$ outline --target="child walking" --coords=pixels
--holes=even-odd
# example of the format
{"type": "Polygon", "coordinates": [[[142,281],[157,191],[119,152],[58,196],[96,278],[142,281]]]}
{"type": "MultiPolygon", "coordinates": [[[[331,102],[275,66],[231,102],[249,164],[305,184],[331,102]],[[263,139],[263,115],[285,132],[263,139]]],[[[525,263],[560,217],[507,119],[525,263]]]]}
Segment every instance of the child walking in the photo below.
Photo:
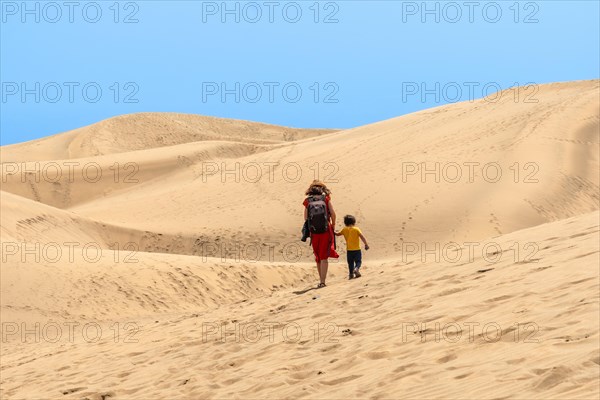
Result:
{"type": "Polygon", "coordinates": [[[347,259],[349,271],[349,279],[357,278],[361,277],[360,269],[362,262],[362,256],[359,239],[362,240],[365,245],[365,250],[369,250],[369,246],[360,229],[355,226],[356,222],[356,218],[351,215],[346,215],[344,218],[345,227],[340,231],[335,233],[336,236],[341,236],[343,235],[346,241],[347,253],[347,259]]]}

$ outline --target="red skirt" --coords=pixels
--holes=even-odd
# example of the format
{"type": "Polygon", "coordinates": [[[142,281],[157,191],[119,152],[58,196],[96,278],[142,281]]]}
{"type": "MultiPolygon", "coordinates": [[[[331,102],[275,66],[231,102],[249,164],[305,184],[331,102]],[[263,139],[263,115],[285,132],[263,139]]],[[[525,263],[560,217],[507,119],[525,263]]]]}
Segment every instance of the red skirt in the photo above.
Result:
{"type": "Polygon", "coordinates": [[[340,258],[334,247],[334,237],[333,230],[331,225],[329,225],[329,231],[324,233],[316,234],[311,234],[311,242],[316,262],[320,262],[322,260],[326,260],[331,257],[334,258],[340,258]]]}

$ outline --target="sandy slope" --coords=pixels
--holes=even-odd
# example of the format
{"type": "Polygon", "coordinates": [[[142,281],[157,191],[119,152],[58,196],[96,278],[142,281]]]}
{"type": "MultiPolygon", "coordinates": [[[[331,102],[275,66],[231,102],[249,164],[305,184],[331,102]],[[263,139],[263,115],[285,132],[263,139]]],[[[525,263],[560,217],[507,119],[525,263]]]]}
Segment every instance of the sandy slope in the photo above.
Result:
{"type": "Polygon", "coordinates": [[[330,129],[302,129],[285,127],[248,121],[227,119],[187,114],[171,113],[139,113],[114,117],[95,124],[64,133],[24,143],[3,147],[2,162],[40,161],[45,160],[74,159],[139,150],[145,150],[201,141],[242,141],[252,143],[274,143],[290,141],[335,132],[330,129]]]}
{"type": "Polygon", "coordinates": [[[173,311],[196,310],[266,293],[279,288],[312,281],[313,269],[305,265],[290,269],[289,265],[280,263],[259,263],[253,259],[232,257],[235,254],[224,253],[222,257],[187,256],[169,253],[182,253],[182,248],[194,246],[181,237],[162,238],[150,233],[114,226],[87,218],[12,194],[0,191],[2,207],[1,227],[2,239],[2,265],[0,287],[3,320],[18,322],[57,318],[68,319],[79,318],[97,320],[119,316],[143,315],[173,311]],[[164,247],[159,247],[162,240],[171,244],[164,247]],[[144,252],[145,248],[155,249],[154,253],[144,252]]]}
{"type": "Polygon", "coordinates": [[[123,116],[33,142],[2,147],[0,318],[3,324],[0,398],[174,398],[178,397],[325,398],[598,398],[598,361],[599,141],[600,88],[599,80],[541,85],[535,103],[515,102],[510,92],[497,102],[483,100],[445,106],[341,132],[297,129],[179,114],[138,114],[123,116]],[[354,213],[373,247],[366,255],[365,278],[347,283],[344,258],[331,266],[330,287],[312,291],[316,278],[310,247],[298,240],[302,192],[315,175],[329,183],[338,214],[354,213]],[[277,323],[273,339],[215,342],[215,334],[203,341],[202,332],[226,320],[231,325],[277,323]],[[480,324],[473,339],[435,341],[435,323],[480,324]],[[414,334],[402,339],[402,323],[426,323],[424,344],[414,334]],[[490,343],[480,332],[485,323],[496,323],[502,331],[501,341],[490,343]],[[103,329],[99,343],[84,340],[81,326],[94,323],[103,329]],[[299,343],[282,340],[281,328],[300,326],[303,335],[299,343]],[[56,344],[38,337],[52,335],[53,322],[61,325],[63,334],[56,344]],[[10,329],[33,328],[39,322],[41,331],[23,339],[10,329]],[[537,329],[538,343],[524,343],[524,336],[537,329]],[[73,341],[67,336],[69,323],[78,323],[73,341]],[[139,329],[132,344],[126,327],[139,329]],[[315,323],[326,337],[314,337],[315,323]],[[423,167],[436,171],[440,172],[421,175],[423,167]],[[517,339],[514,324],[522,324],[517,339]]]}
{"type": "MultiPolygon", "coordinates": [[[[22,343],[18,332],[3,343],[2,398],[156,398],[379,398],[586,399],[597,398],[599,392],[598,308],[599,216],[597,212],[501,236],[494,240],[504,251],[496,262],[486,261],[481,253],[464,263],[435,262],[434,258],[401,266],[397,263],[367,264],[363,278],[349,282],[335,277],[324,290],[284,289],[263,297],[210,309],[200,305],[192,312],[124,317],[113,311],[123,309],[118,299],[90,292],[95,301],[106,305],[114,313],[112,319],[102,321],[98,343],[95,325],[84,338],[82,318],[65,318],[61,337],[57,343],[33,343],[35,335],[29,334],[29,343],[22,343]],[[514,243],[537,243],[540,247],[534,254],[516,256],[511,249],[514,243]],[[78,322],[70,340],[66,322],[78,322]],[[423,329],[423,335],[412,333],[423,329]]],[[[80,290],[87,291],[99,285],[105,293],[118,293],[109,283],[79,280],[80,290]]],[[[153,260],[161,270],[153,275],[162,294],[168,278],[158,260],[153,260]]],[[[181,290],[181,298],[171,297],[165,301],[182,304],[191,290],[181,290]]],[[[46,337],[54,339],[56,334],[49,329],[46,337]]],[[[107,268],[105,275],[116,273],[115,269],[107,268]]],[[[171,266],[172,274],[181,267],[171,266]]],[[[129,268],[120,267],[124,276],[129,268]]],[[[142,269],[140,277],[150,273],[142,269]]]]}
{"type": "MultiPolygon", "coordinates": [[[[203,141],[76,160],[72,179],[65,170],[60,181],[16,174],[8,176],[2,189],[116,225],[167,235],[212,241],[218,235],[223,243],[244,243],[262,241],[285,243],[296,242],[301,214],[302,192],[315,175],[329,183],[333,191],[333,200],[339,214],[353,213],[375,244],[373,252],[378,259],[395,258],[405,241],[423,242],[476,240],[596,210],[599,202],[599,158],[598,151],[600,92],[598,80],[543,85],[535,96],[536,103],[515,102],[510,92],[495,103],[484,100],[449,105],[333,134],[275,145],[257,145],[251,142],[255,133],[248,133],[243,142],[203,141]],[[96,168],[102,168],[101,180],[96,181],[96,168]],[[435,171],[439,173],[423,174],[425,169],[435,171]]],[[[53,169],[40,161],[39,167],[50,175],[53,169]]],[[[194,254],[197,249],[185,248],[183,254],[194,254]]],[[[10,158],[11,148],[2,151],[10,158]]]]}

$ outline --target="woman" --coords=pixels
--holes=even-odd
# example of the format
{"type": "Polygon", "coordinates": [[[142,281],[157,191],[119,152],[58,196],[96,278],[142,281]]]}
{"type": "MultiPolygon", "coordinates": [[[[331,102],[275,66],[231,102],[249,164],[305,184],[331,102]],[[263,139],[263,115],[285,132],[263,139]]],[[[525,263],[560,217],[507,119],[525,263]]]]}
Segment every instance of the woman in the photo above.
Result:
{"type": "Polygon", "coordinates": [[[330,191],[322,181],[314,180],[305,193],[307,197],[303,203],[304,207],[304,220],[309,219],[309,207],[313,214],[309,222],[311,242],[312,247],[320,280],[318,288],[326,286],[326,280],[328,269],[328,257],[338,258],[339,256],[335,250],[334,245],[334,230],[336,219],[336,215],[330,199],[330,191]],[[324,203],[325,212],[323,229],[318,228],[319,223],[318,219],[320,215],[316,216],[320,206],[324,203]]]}

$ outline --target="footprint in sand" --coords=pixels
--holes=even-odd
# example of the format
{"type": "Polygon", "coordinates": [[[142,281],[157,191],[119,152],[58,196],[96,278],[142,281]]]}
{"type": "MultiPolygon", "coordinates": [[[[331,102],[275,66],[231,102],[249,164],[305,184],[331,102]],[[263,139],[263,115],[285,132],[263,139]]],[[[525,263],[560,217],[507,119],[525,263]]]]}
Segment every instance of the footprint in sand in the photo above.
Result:
{"type": "Polygon", "coordinates": [[[467,373],[465,374],[459,375],[455,377],[454,378],[454,379],[459,380],[459,379],[463,379],[473,374],[471,373],[467,373]]]}
{"type": "Polygon", "coordinates": [[[336,379],[328,381],[322,381],[321,383],[323,384],[332,386],[351,381],[359,378],[363,376],[361,375],[352,375],[345,377],[336,379]]]}
{"type": "Polygon", "coordinates": [[[86,387],[78,387],[74,388],[68,389],[62,391],[62,394],[65,395],[77,392],[78,391],[84,390],[88,388],[86,387]]]}
{"type": "Polygon", "coordinates": [[[464,288],[460,288],[450,289],[439,293],[439,297],[445,296],[460,292],[468,289],[470,288],[466,287],[464,288]]]}
{"type": "Polygon", "coordinates": [[[570,368],[563,366],[558,366],[546,371],[542,374],[540,379],[534,387],[539,390],[547,390],[553,387],[558,385],[567,380],[568,376],[572,374],[572,370],[570,368]]]}
{"type": "Polygon", "coordinates": [[[381,359],[390,358],[390,353],[387,351],[372,351],[374,352],[369,352],[362,355],[365,358],[372,360],[377,360],[381,359]]]}
{"type": "Polygon", "coordinates": [[[457,359],[457,356],[454,354],[449,354],[437,360],[438,363],[443,364],[441,363],[446,363],[453,360],[457,359]]]}
{"type": "Polygon", "coordinates": [[[493,225],[493,228],[497,234],[502,234],[502,232],[500,228],[501,226],[500,222],[496,216],[492,213],[490,213],[491,220],[490,218],[489,222],[493,225]]]}

